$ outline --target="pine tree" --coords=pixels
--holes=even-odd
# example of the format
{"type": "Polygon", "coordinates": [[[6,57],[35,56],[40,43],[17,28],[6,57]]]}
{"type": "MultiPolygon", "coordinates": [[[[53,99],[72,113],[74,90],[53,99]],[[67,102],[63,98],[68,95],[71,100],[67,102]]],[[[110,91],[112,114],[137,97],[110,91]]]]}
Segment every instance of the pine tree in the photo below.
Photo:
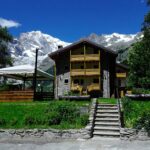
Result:
{"type": "MultiPolygon", "coordinates": [[[[130,68],[129,79],[129,86],[136,87],[140,87],[148,89],[150,88],[150,12],[148,12],[144,19],[144,23],[143,24],[142,29],[144,36],[141,42],[136,43],[129,51],[128,62],[130,68]]],[[[147,1],[148,7],[150,4],[150,0],[147,1]]]]}
{"type": "Polygon", "coordinates": [[[1,27],[0,28],[0,68],[5,67],[8,65],[12,65],[12,60],[10,54],[8,50],[8,46],[7,48],[9,42],[11,42],[13,38],[12,37],[8,31],[6,27],[5,28],[1,27]]]}

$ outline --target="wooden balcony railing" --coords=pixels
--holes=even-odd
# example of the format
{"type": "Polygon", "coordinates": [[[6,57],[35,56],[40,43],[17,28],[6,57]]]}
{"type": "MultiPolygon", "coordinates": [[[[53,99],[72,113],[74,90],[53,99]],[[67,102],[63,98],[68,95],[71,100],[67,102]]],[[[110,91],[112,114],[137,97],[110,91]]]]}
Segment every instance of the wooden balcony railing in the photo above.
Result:
{"type": "Polygon", "coordinates": [[[85,69],[85,75],[89,76],[92,75],[100,75],[100,70],[98,69],[85,69]]]}
{"type": "Polygon", "coordinates": [[[99,54],[86,54],[85,57],[85,61],[99,61],[100,59],[99,54]]]}
{"type": "Polygon", "coordinates": [[[77,84],[73,84],[71,87],[71,90],[74,91],[79,91],[80,92],[80,96],[83,88],[81,85],[77,84]]]}
{"type": "Polygon", "coordinates": [[[91,85],[87,86],[87,88],[88,92],[95,91],[101,90],[100,89],[100,84],[96,83],[92,83],[91,85]]]}
{"type": "Polygon", "coordinates": [[[99,54],[89,54],[83,55],[85,54],[81,55],[71,55],[70,61],[72,62],[76,62],[87,61],[99,61],[100,59],[99,54]]]}
{"type": "Polygon", "coordinates": [[[84,55],[71,55],[70,61],[73,62],[77,62],[75,61],[80,62],[85,60],[84,55]]]}
{"type": "Polygon", "coordinates": [[[126,78],[127,76],[127,74],[125,73],[116,73],[116,77],[119,78],[126,78]]]}
{"type": "Polygon", "coordinates": [[[71,72],[71,76],[84,76],[85,74],[85,73],[84,69],[72,69],[71,72]]]}
{"type": "Polygon", "coordinates": [[[87,76],[100,75],[100,70],[98,69],[72,69],[71,72],[71,76],[87,76]]]}
{"type": "MultiPolygon", "coordinates": [[[[95,91],[100,91],[100,84],[98,83],[92,83],[92,84],[87,86],[86,88],[88,92],[95,91]]],[[[82,86],[78,84],[72,84],[71,89],[73,91],[79,91],[80,93],[81,95],[83,91],[83,86],[82,86]]]]}

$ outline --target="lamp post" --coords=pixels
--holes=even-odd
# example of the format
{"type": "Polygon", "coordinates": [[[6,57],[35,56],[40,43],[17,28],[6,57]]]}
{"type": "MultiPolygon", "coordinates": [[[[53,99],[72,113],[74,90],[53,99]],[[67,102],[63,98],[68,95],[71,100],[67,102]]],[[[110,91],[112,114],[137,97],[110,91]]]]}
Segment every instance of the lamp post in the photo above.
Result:
{"type": "Polygon", "coordinates": [[[36,98],[36,89],[37,75],[37,64],[38,54],[38,50],[40,49],[36,48],[35,62],[34,74],[33,79],[33,83],[34,97],[34,102],[36,98]]]}

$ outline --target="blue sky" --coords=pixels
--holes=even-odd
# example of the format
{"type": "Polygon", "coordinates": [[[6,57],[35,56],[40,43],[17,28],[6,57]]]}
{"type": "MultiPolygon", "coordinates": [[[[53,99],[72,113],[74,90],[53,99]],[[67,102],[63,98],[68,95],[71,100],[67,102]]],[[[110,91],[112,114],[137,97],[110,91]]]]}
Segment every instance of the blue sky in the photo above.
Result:
{"type": "Polygon", "coordinates": [[[0,0],[0,21],[2,20],[4,23],[4,19],[8,19],[5,21],[12,20],[12,25],[8,26],[10,31],[14,36],[18,36],[20,33],[35,30],[39,30],[43,32],[59,38],[65,41],[72,42],[78,40],[83,37],[85,37],[92,33],[101,34],[108,34],[116,32],[126,34],[133,34],[140,31],[141,27],[144,17],[148,10],[145,0],[0,0]]]}

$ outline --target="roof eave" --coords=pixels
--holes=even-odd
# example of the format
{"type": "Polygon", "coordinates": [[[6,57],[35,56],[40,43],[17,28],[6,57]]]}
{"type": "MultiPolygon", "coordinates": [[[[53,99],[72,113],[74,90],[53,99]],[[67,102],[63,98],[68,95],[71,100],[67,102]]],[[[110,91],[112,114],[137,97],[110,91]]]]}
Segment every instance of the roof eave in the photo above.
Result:
{"type": "Polygon", "coordinates": [[[68,49],[68,50],[73,47],[81,43],[88,43],[97,47],[104,50],[105,51],[114,55],[117,57],[118,53],[101,45],[98,44],[87,39],[83,39],[81,40],[76,42],[72,44],[65,47],[61,48],[56,51],[49,54],[47,55],[52,58],[55,57],[53,56],[60,54],[58,53],[63,53],[64,51],[68,49]]]}

